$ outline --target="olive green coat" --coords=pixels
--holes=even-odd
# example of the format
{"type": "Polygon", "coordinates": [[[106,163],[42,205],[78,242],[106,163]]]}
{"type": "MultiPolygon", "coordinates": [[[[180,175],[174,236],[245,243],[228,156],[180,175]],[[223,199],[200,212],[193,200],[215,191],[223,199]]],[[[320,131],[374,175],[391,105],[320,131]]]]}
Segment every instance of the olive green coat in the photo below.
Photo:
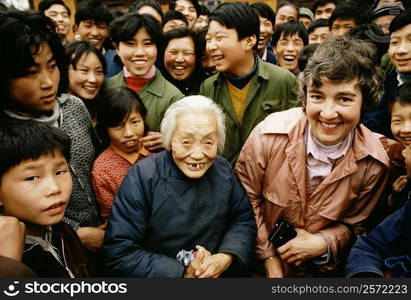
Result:
{"type": "Polygon", "coordinates": [[[297,82],[295,76],[287,70],[269,63],[264,62],[258,58],[258,65],[256,73],[252,79],[251,85],[246,100],[242,124],[238,120],[235,114],[224,75],[219,73],[212,76],[204,81],[200,88],[200,94],[208,97],[215,101],[223,110],[225,114],[226,126],[226,141],[224,151],[221,155],[229,160],[233,167],[244,143],[254,127],[271,113],[288,109],[299,105],[297,98],[297,82]]]}
{"type": "MultiPolygon", "coordinates": [[[[145,119],[146,123],[151,131],[160,131],[160,124],[168,107],[174,102],[184,97],[184,95],[173,85],[162,76],[159,70],[156,70],[154,78],[150,81],[140,90],[139,95],[147,111],[147,114],[145,119]]],[[[126,85],[123,72],[120,73],[112,77],[105,81],[105,88],[112,88],[126,85]]]]}

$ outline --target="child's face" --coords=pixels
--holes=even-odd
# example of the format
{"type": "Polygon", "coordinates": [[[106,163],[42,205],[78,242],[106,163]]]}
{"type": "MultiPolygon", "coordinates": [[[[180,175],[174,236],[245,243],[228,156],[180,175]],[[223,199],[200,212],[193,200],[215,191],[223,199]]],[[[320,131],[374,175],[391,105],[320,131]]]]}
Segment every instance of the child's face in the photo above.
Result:
{"type": "Polygon", "coordinates": [[[71,93],[83,99],[91,100],[95,98],[101,87],[103,83],[104,79],[104,73],[103,69],[102,64],[95,53],[91,52],[83,54],[77,62],[75,68],[71,64],[69,67],[69,88],[71,93]]]}
{"type": "Polygon", "coordinates": [[[117,150],[123,153],[132,153],[138,151],[140,147],[140,140],[144,134],[144,122],[142,117],[138,111],[134,110],[123,120],[122,124],[115,127],[111,127],[107,128],[107,130],[112,146],[117,150]]]}
{"type": "Polygon", "coordinates": [[[245,75],[250,70],[244,70],[248,67],[249,61],[248,57],[253,59],[253,47],[257,42],[257,38],[253,36],[251,41],[248,37],[241,40],[238,39],[238,35],[236,29],[229,29],[216,21],[212,20],[209,25],[208,31],[206,37],[206,50],[210,56],[214,61],[216,68],[218,72],[228,72],[235,76],[245,75]]]}
{"type": "Polygon", "coordinates": [[[0,203],[4,208],[6,215],[14,216],[26,223],[28,231],[31,224],[44,226],[56,224],[62,220],[64,212],[70,198],[72,189],[72,181],[67,162],[65,158],[60,151],[56,151],[41,156],[37,159],[32,159],[26,160],[6,171],[1,179],[0,186],[0,203]]]}
{"type": "Polygon", "coordinates": [[[157,56],[157,47],[147,32],[145,28],[141,28],[129,41],[120,42],[117,47],[117,52],[128,71],[134,76],[141,76],[146,74],[154,64],[156,60],[157,56]]]}
{"type": "Polygon", "coordinates": [[[60,79],[60,73],[50,48],[47,44],[43,44],[39,49],[38,53],[33,56],[35,64],[28,69],[28,74],[24,76],[12,79],[9,79],[9,90],[10,98],[20,107],[25,111],[44,112],[51,111],[54,107],[60,79]]]}
{"type": "Polygon", "coordinates": [[[403,145],[407,146],[411,144],[411,106],[409,105],[403,106],[399,101],[395,101],[392,106],[391,117],[391,129],[392,133],[396,140],[403,144],[403,145]]]}

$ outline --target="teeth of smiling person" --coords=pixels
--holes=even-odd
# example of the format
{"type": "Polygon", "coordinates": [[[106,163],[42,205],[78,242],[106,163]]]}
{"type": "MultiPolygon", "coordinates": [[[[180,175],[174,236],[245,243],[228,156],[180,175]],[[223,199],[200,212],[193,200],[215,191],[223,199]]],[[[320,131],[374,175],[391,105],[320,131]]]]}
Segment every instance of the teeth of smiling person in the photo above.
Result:
{"type": "Polygon", "coordinates": [[[338,125],[336,124],[330,124],[322,122],[321,123],[322,125],[327,128],[334,128],[338,125]]]}
{"type": "Polygon", "coordinates": [[[183,70],[186,68],[183,66],[174,66],[174,69],[179,70],[183,70]]]}
{"type": "Polygon", "coordinates": [[[134,61],[132,62],[136,65],[143,65],[147,62],[143,61],[134,61]]]}
{"type": "Polygon", "coordinates": [[[295,60],[296,57],[294,56],[290,56],[286,55],[288,56],[284,56],[284,59],[288,61],[292,61],[295,60]]]}
{"type": "Polygon", "coordinates": [[[97,90],[97,87],[94,87],[87,86],[83,87],[83,88],[89,91],[93,91],[97,90]]]}

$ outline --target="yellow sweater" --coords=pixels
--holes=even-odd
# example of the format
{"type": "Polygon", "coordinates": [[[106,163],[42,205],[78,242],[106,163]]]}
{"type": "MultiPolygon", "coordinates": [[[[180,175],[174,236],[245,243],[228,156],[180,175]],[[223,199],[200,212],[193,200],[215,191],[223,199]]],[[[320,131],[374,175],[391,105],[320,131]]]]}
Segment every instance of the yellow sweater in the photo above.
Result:
{"type": "Polygon", "coordinates": [[[248,93],[252,80],[249,81],[246,86],[244,86],[242,90],[232,85],[228,80],[226,81],[232,105],[237,119],[240,123],[241,125],[242,121],[244,112],[244,108],[248,93]]]}

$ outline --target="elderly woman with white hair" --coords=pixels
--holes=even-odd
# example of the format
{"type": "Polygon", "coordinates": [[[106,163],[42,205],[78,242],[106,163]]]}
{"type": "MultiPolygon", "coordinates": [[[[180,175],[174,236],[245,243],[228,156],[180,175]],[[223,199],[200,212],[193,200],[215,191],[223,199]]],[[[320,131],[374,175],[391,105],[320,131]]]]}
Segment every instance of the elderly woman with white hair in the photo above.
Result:
{"type": "Polygon", "coordinates": [[[186,277],[213,278],[221,276],[235,277],[244,275],[254,250],[256,233],[256,226],[252,210],[245,192],[232,170],[229,162],[216,154],[223,150],[225,139],[224,114],[212,100],[202,96],[189,96],[169,106],[161,125],[161,130],[166,150],[143,160],[131,168],[126,176],[114,201],[104,241],[104,258],[107,268],[112,275],[126,277],[186,277]]]}

